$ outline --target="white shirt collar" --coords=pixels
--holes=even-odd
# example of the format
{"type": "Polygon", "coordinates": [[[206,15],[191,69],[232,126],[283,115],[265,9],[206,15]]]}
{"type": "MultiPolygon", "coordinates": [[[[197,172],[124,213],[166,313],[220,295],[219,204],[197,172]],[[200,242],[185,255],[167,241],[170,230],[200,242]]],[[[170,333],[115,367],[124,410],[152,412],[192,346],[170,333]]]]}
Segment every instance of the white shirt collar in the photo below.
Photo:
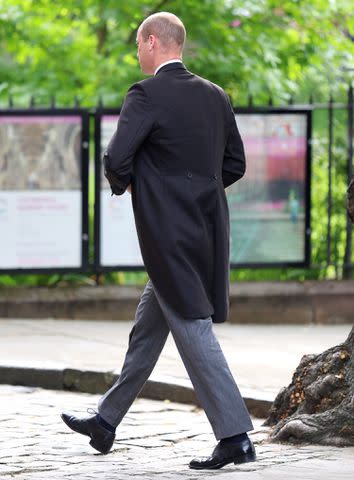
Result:
{"type": "Polygon", "coordinates": [[[172,59],[165,62],[164,62],[157,67],[154,73],[155,76],[157,72],[161,67],[170,63],[178,62],[183,63],[182,60],[181,60],[177,58],[178,59],[172,59]]]}

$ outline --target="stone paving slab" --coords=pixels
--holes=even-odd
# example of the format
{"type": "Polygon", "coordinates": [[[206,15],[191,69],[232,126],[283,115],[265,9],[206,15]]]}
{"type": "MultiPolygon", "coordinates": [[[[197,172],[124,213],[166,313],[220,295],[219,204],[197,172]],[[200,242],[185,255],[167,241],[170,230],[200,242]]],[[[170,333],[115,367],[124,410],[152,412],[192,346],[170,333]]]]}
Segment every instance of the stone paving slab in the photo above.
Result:
{"type": "Polygon", "coordinates": [[[192,458],[210,454],[216,442],[204,411],[191,405],[137,398],[118,427],[115,444],[109,455],[101,455],[89,446],[89,439],[68,429],[58,415],[65,409],[83,416],[88,415],[87,407],[96,408],[99,396],[87,394],[0,385],[0,480],[17,479],[21,480],[66,479],[90,480],[94,479],[123,480],[134,477],[145,479],[181,479],[207,478],[253,480],[283,479],[340,480],[352,480],[354,468],[354,447],[342,448],[313,445],[292,445],[269,443],[267,439],[269,428],[261,426],[264,420],[252,418],[255,429],[249,433],[254,443],[258,457],[257,461],[236,466],[232,464],[215,471],[196,471],[189,469],[188,464],[192,458]]]}

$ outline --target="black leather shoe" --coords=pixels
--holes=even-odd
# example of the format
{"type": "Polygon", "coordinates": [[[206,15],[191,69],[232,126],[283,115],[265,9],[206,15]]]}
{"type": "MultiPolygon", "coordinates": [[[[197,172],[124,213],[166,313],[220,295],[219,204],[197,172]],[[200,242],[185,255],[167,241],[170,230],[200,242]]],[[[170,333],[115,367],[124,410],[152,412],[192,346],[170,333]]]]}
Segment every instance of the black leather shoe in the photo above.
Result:
{"type": "Polygon", "coordinates": [[[255,461],[256,459],[256,454],[254,446],[250,439],[247,439],[232,445],[232,444],[227,445],[221,441],[217,444],[212,453],[209,457],[194,458],[189,464],[189,467],[195,469],[218,469],[230,463],[238,464],[255,461]]]}
{"type": "Polygon", "coordinates": [[[90,437],[91,439],[89,443],[92,447],[101,453],[106,454],[109,452],[113,444],[116,435],[107,429],[98,422],[97,414],[84,418],[80,419],[69,413],[62,413],[61,417],[65,424],[70,427],[73,431],[90,437]]]}

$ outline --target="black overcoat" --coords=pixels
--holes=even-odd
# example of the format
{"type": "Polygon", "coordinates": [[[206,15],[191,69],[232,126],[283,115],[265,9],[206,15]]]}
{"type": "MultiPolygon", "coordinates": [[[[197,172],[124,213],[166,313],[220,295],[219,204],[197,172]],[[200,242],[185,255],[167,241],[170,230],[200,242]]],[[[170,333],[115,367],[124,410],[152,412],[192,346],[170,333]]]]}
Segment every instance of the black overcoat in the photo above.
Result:
{"type": "Polygon", "coordinates": [[[137,233],[144,265],[153,284],[167,303],[186,319],[211,317],[214,323],[222,323],[227,319],[229,312],[229,209],[224,189],[241,178],[245,172],[245,160],[244,149],[229,98],[221,87],[191,72],[180,61],[163,65],[156,75],[138,82],[131,86],[125,98],[116,130],[103,155],[105,174],[111,185],[112,194],[122,195],[131,182],[131,197],[137,233]]]}

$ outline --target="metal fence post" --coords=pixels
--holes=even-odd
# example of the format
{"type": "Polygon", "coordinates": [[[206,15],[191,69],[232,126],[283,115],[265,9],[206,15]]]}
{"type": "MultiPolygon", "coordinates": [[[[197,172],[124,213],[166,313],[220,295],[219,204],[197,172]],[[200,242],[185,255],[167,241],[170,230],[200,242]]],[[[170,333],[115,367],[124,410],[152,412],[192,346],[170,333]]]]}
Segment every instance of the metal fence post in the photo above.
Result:
{"type": "MultiPolygon", "coordinates": [[[[353,152],[353,87],[354,86],[350,85],[348,90],[347,119],[348,144],[347,167],[347,185],[350,181],[353,173],[353,166],[352,162],[353,152]]],[[[346,242],[344,258],[343,273],[343,278],[349,279],[352,275],[352,223],[350,219],[346,212],[346,242]]],[[[346,194],[344,192],[343,196],[346,194]]]]}
{"type": "Polygon", "coordinates": [[[326,258],[328,266],[331,262],[331,243],[332,227],[331,223],[332,215],[332,173],[333,157],[332,153],[333,147],[333,97],[331,91],[328,107],[328,184],[327,207],[327,254],[326,258]]]}

